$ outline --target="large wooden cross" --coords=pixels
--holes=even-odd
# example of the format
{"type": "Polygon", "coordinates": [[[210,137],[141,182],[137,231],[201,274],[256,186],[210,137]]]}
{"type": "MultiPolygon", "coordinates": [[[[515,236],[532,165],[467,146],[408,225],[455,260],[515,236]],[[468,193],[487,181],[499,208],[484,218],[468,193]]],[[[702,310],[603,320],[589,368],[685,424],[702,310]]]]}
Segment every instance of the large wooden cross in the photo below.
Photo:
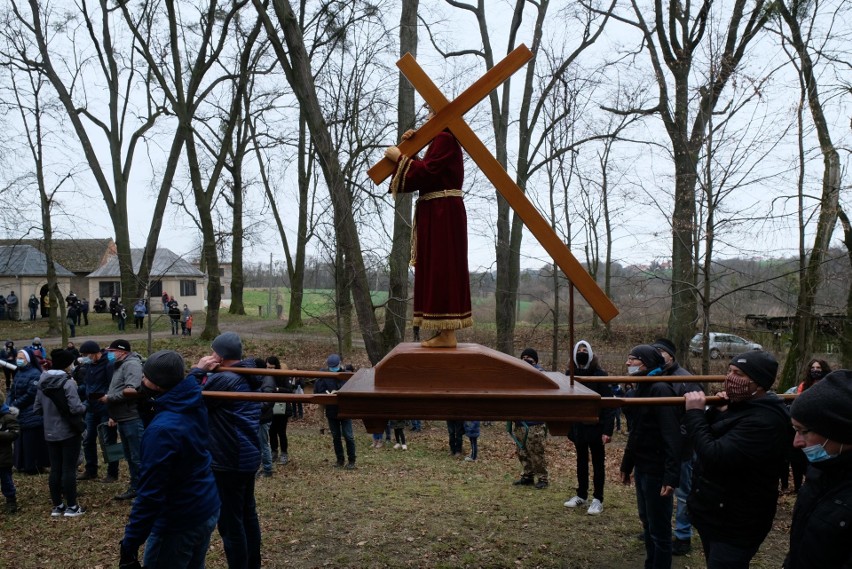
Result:
{"type": "MultiPolygon", "coordinates": [[[[435,112],[434,117],[428,121],[410,138],[398,145],[401,152],[412,157],[444,129],[449,129],[469,155],[504,198],[596,313],[604,322],[608,322],[618,314],[618,310],[558,236],[550,225],[526,197],[523,192],[463,119],[463,115],[518,70],[534,56],[523,43],[450,103],[409,53],[397,62],[399,69],[435,112]]],[[[384,158],[367,172],[376,185],[382,182],[395,171],[396,163],[384,158]]]]}

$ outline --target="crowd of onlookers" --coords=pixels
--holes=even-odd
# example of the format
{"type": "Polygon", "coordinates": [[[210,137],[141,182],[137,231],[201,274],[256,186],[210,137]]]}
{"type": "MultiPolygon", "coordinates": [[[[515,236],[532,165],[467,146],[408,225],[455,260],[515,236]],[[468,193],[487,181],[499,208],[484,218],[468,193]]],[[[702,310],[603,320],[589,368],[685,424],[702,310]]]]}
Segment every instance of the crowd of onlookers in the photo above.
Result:
{"type": "MultiPolygon", "coordinates": [[[[104,348],[92,340],[46,353],[39,338],[20,350],[8,341],[0,362],[6,373],[6,396],[0,412],[0,480],[8,514],[19,509],[12,472],[35,474],[49,469],[50,516],[77,517],[86,512],[77,499],[77,484],[90,481],[118,482],[117,460],[100,472],[98,447],[116,448],[128,463],[129,484],[114,495],[114,500],[133,502],[119,552],[121,568],[141,567],[139,552],[144,543],[144,567],[202,567],[212,532],[218,528],[229,567],[260,567],[260,530],[254,495],[256,478],[272,476],[274,464],[288,464],[287,422],[304,414],[301,403],[239,398],[248,393],[304,393],[304,385],[277,356],[247,358],[239,335],[227,331],[214,339],[209,352],[188,371],[179,353],[165,349],[143,360],[126,339],[117,339],[104,348]],[[202,397],[202,392],[233,392],[234,398],[202,397]],[[255,368],[266,372],[235,373],[231,368],[255,368]]],[[[785,567],[848,567],[852,562],[849,516],[852,486],[852,371],[833,371],[825,360],[812,360],[790,406],[772,391],[779,365],[770,353],[754,351],[734,356],[728,367],[720,402],[708,405],[706,393],[677,362],[674,345],[666,339],[632,348],[625,361],[626,373],[637,380],[623,387],[600,380],[608,375],[589,341],[576,342],[566,372],[603,397],[680,398],[680,405],[647,403],[625,407],[627,440],[619,472],[622,483],[634,485],[648,568],[671,567],[672,556],[691,552],[693,529],[699,533],[707,568],[747,567],[771,528],[780,491],[792,466],[797,497],[785,567]]],[[[595,516],[604,514],[605,448],[621,425],[621,411],[603,406],[596,424],[574,424],[568,436],[576,448],[576,493],[563,506],[595,516]]],[[[522,469],[514,485],[545,490],[550,484],[546,454],[547,424],[533,420],[517,420],[506,426],[522,469]]],[[[323,406],[338,468],[355,469],[357,457],[352,421],[338,416],[336,404],[323,406]]],[[[480,421],[447,421],[450,454],[474,463],[479,457],[480,421]],[[470,453],[464,454],[464,436],[469,439],[470,453]]],[[[420,421],[391,420],[384,432],[372,436],[375,449],[391,438],[395,449],[408,450],[407,429],[420,430],[420,421]]],[[[326,375],[314,381],[314,394],[334,394],[346,384],[342,376],[326,375]]],[[[354,371],[336,354],[329,355],[322,372],[354,371]]],[[[538,352],[527,347],[519,358],[539,370],[538,352]]],[[[172,310],[172,299],[164,299],[164,314],[172,310]]]]}
{"type": "MultiPolygon", "coordinates": [[[[116,323],[119,331],[125,330],[129,313],[119,295],[112,296],[109,301],[99,297],[91,304],[86,297],[80,298],[72,290],[65,298],[65,321],[68,327],[70,337],[76,337],[76,327],[81,326],[88,326],[90,307],[96,314],[110,313],[112,321],[116,323]]],[[[162,313],[169,318],[172,335],[191,336],[193,321],[192,313],[186,304],[180,305],[174,297],[164,292],[161,298],[163,308],[162,313]]],[[[22,319],[18,298],[13,290],[6,296],[0,295],[0,320],[10,320],[17,321],[22,319]]],[[[32,293],[27,303],[30,321],[35,321],[40,310],[42,319],[50,316],[50,295],[45,295],[40,299],[32,293]]],[[[147,299],[138,299],[132,308],[132,312],[136,329],[143,329],[145,318],[149,313],[147,299]]]]}

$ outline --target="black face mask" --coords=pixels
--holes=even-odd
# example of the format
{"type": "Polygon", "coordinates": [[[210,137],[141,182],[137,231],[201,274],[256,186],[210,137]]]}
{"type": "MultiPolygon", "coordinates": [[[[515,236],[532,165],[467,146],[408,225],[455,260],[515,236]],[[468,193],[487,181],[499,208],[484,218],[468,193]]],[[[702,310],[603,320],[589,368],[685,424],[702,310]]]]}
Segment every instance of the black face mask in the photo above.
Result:
{"type": "Polygon", "coordinates": [[[589,360],[589,354],[586,352],[578,352],[576,355],[576,363],[581,366],[584,366],[588,364],[589,360]]]}
{"type": "Polygon", "coordinates": [[[148,399],[152,399],[152,400],[157,398],[163,394],[163,392],[158,391],[148,388],[145,384],[141,384],[137,389],[138,393],[144,398],[148,399]]]}
{"type": "Polygon", "coordinates": [[[810,371],[809,369],[809,375],[811,379],[816,380],[821,380],[824,376],[825,375],[824,371],[820,370],[811,369],[810,371]]]}

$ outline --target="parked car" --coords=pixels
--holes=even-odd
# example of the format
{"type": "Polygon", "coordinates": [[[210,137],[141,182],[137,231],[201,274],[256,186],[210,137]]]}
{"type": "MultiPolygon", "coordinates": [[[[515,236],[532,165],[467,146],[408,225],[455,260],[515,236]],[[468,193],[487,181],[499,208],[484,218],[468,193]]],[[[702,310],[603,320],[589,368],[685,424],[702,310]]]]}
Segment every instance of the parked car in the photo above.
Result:
{"type": "MultiPolygon", "coordinates": [[[[711,332],[709,334],[709,354],[711,359],[717,359],[724,356],[733,356],[751,350],[759,351],[764,349],[762,345],[732,334],[711,332]]],[[[690,351],[695,355],[700,355],[702,351],[703,334],[699,333],[690,340],[690,351]]]]}

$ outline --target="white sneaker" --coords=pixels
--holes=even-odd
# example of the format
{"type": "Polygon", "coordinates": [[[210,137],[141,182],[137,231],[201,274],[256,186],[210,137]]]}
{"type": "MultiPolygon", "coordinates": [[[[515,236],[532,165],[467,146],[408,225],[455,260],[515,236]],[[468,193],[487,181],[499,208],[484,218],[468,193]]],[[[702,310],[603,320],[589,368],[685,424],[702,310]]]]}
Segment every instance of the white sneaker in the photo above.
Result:
{"type": "Polygon", "coordinates": [[[401,448],[403,451],[407,451],[408,449],[407,445],[403,444],[402,446],[401,444],[401,448]]]}
{"type": "Polygon", "coordinates": [[[588,509],[587,514],[590,515],[597,515],[601,514],[603,510],[603,506],[601,502],[597,499],[593,499],[588,509]]]}
{"type": "Polygon", "coordinates": [[[564,502],[564,506],[570,508],[574,508],[578,506],[586,504],[586,500],[577,496],[575,496],[568,500],[569,501],[564,502]]]}
{"type": "Polygon", "coordinates": [[[396,443],[393,448],[397,450],[399,450],[401,448],[401,444],[400,443],[396,443]]]}

